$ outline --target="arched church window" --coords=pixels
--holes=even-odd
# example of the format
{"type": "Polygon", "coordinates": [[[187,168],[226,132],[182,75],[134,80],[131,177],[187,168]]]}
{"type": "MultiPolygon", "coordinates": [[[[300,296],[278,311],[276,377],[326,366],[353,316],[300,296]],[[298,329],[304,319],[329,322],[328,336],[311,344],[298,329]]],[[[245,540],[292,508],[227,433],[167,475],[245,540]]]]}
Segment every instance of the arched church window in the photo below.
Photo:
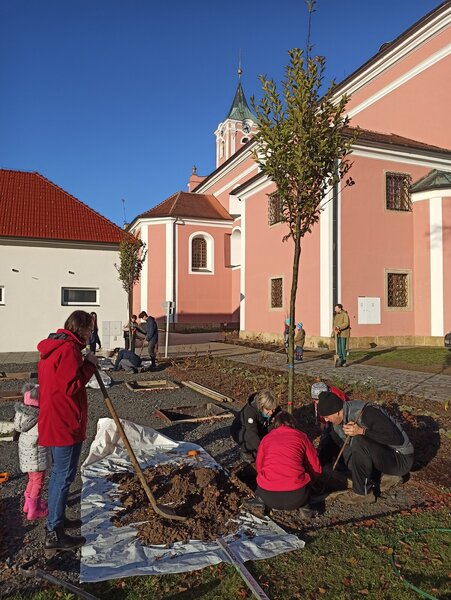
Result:
{"type": "Polygon", "coordinates": [[[225,144],[224,140],[221,140],[220,143],[220,158],[223,158],[225,153],[225,144]]]}
{"type": "Polygon", "coordinates": [[[195,237],[192,241],[192,270],[196,270],[207,269],[207,242],[205,238],[199,237],[195,237]]]}
{"type": "Polygon", "coordinates": [[[241,230],[237,228],[232,231],[231,238],[231,249],[230,258],[231,266],[236,266],[240,265],[241,261],[241,230]]]}

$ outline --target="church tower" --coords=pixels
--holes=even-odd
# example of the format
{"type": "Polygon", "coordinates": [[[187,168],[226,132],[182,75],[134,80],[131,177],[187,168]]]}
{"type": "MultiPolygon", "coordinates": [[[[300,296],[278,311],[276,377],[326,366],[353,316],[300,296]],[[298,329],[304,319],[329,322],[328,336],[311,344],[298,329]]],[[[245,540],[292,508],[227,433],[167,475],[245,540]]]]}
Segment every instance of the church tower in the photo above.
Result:
{"type": "Polygon", "coordinates": [[[215,132],[216,138],[216,168],[222,164],[243,146],[253,135],[257,131],[256,118],[251,111],[246,100],[241,83],[242,68],[238,67],[238,84],[235,96],[230,109],[224,121],[219,124],[215,132]]]}

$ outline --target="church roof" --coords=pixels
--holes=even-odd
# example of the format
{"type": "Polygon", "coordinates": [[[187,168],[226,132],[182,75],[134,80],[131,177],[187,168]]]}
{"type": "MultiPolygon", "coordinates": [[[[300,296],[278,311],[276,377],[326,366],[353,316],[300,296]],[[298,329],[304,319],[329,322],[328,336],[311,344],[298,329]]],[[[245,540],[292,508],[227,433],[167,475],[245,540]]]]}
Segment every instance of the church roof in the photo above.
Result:
{"type": "Polygon", "coordinates": [[[201,194],[179,191],[168,198],[153,208],[137,216],[134,221],[141,218],[179,217],[201,219],[226,220],[234,220],[213,194],[201,194]]]}
{"type": "Polygon", "coordinates": [[[251,111],[248,105],[242,88],[241,81],[239,81],[234,99],[231,107],[225,119],[231,119],[239,121],[243,121],[248,119],[256,123],[256,117],[251,111]]]}
{"type": "Polygon", "coordinates": [[[426,191],[436,189],[451,188],[451,172],[442,171],[434,169],[430,171],[427,175],[423,177],[411,186],[411,192],[415,192],[426,191]]]}
{"type": "Polygon", "coordinates": [[[0,237],[28,238],[118,244],[124,236],[124,231],[119,227],[38,173],[0,169],[0,237]]]}

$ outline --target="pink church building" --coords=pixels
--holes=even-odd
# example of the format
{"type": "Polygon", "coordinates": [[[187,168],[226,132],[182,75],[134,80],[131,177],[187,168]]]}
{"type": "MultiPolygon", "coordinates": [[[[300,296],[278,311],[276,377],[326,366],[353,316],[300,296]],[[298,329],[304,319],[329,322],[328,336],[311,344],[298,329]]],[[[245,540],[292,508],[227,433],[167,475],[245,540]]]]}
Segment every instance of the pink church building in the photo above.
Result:
{"type": "MultiPolygon", "coordinates": [[[[296,319],[303,321],[310,347],[330,340],[334,305],[341,302],[351,317],[352,345],[382,344],[443,344],[443,336],[451,327],[451,266],[451,121],[448,114],[451,91],[451,2],[447,0],[387,45],[336,87],[336,96],[346,93],[352,97],[347,107],[352,127],[360,126],[361,133],[352,150],[354,187],[333,189],[324,201],[320,221],[303,241],[296,311],[296,319]]],[[[130,227],[150,248],[135,296],[135,313],[143,309],[161,319],[164,315],[163,301],[173,302],[174,311],[171,317],[174,325],[236,323],[242,337],[259,335],[267,339],[280,338],[289,303],[293,249],[292,241],[281,243],[288,227],[280,221],[280,205],[274,183],[261,173],[254,159],[256,122],[246,100],[240,80],[230,111],[216,130],[216,170],[203,178],[193,169],[187,192],[180,191],[134,219],[130,227]]]]}

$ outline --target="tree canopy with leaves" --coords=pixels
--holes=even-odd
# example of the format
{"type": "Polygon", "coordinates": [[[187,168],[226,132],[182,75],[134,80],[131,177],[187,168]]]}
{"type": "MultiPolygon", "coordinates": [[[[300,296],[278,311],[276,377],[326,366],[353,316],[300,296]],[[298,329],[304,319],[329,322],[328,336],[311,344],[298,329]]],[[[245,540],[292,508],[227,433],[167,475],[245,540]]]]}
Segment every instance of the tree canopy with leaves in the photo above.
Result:
{"type": "MultiPolygon", "coordinates": [[[[135,284],[139,281],[143,265],[147,252],[144,241],[129,234],[125,234],[119,246],[119,264],[114,264],[119,275],[119,279],[122,283],[123,288],[127,294],[129,325],[132,323],[133,302],[133,291],[135,284]]],[[[134,351],[134,339],[130,330],[131,349],[134,351]]]]}
{"type": "MultiPolygon", "coordinates": [[[[296,48],[289,51],[290,61],[282,84],[283,94],[279,93],[275,82],[261,75],[260,79],[264,95],[258,104],[252,97],[252,104],[256,112],[258,129],[255,137],[258,143],[255,158],[261,169],[276,185],[281,205],[281,220],[287,224],[288,230],[282,241],[292,239],[294,243],[292,281],[290,299],[290,331],[288,349],[289,382],[288,393],[288,409],[292,409],[294,382],[294,345],[295,307],[298,284],[302,239],[320,219],[322,204],[330,190],[346,176],[351,166],[348,157],[358,132],[350,130],[345,110],[349,98],[345,95],[337,99],[334,95],[334,82],[331,83],[325,94],[321,95],[325,64],[325,57],[305,55],[302,50],[296,48]]],[[[350,177],[345,185],[353,185],[350,177]]]]}

